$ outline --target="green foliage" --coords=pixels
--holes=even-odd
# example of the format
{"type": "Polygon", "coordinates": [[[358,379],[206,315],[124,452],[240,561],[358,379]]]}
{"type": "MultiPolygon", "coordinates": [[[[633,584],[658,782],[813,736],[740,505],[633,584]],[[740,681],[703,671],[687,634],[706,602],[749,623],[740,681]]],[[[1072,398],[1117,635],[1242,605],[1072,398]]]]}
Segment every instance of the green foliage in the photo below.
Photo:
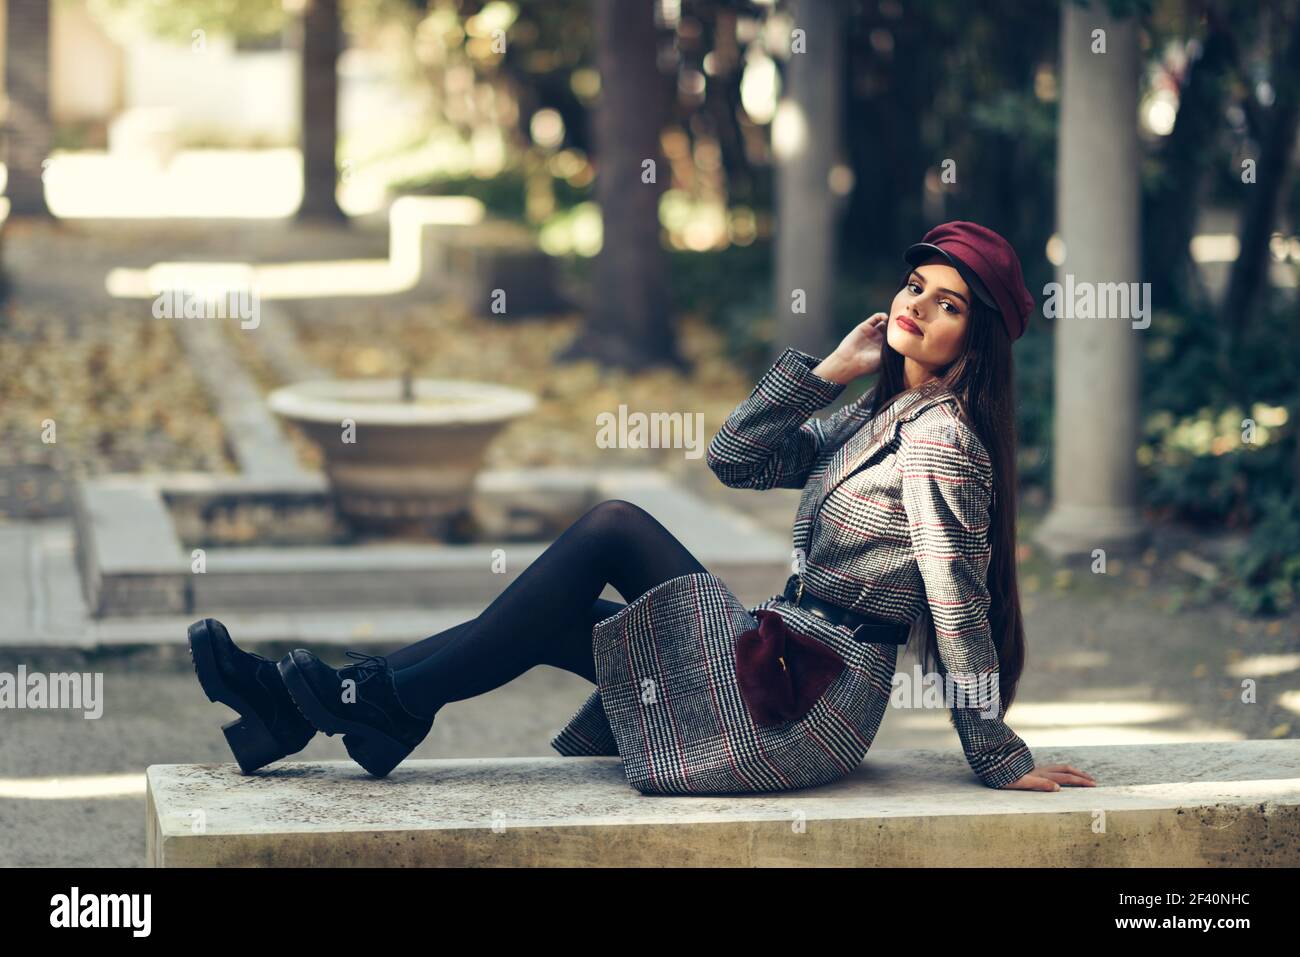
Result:
{"type": "MultiPolygon", "coordinates": [[[[1295,480],[1292,469],[1297,429],[1295,422],[1265,431],[1266,442],[1242,446],[1240,438],[1241,422],[1259,409],[1283,409],[1295,402],[1295,382],[1300,380],[1300,344],[1294,336],[1276,334],[1294,324],[1293,307],[1279,301],[1253,319],[1245,332],[1238,365],[1225,376],[1222,365],[1223,324],[1214,314],[1189,311],[1156,313],[1145,337],[1143,408],[1146,414],[1143,439],[1152,457],[1145,470],[1144,498],[1157,512],[1175,519],[1240,527],[1262,521],[1261,505],[1271,497],[1293,495],[1295,480]],[[1179,435],[1203,435],[1201,442],[1175,441],[1179,435]]],[[[1292,545],[1300,552],[1300,539],[1292,545]]]]}
{"type": "Polygon", "coordinates": [[[1300,586],[1300,496],[1270,493],[1261,502],[1259,520],[1247,544],[1233,563],[1233,584],[1230,598],[1238,608],[1249,614],[1282,614],[1294,607],[1300,586]]]}
{"type": "Polygon", "coordinates": [[[1021,487],[1048,487],[1050,483],[1051,451],[1054,434],[1053,420],[1054,400],[1053,392],[1054,330],[1043,316],[1032,315],[1024,335],[1014,344],[1017,439],[1019,454],[1017,472],[1021,487]]]}
{"type": "Polygon", "coordinates": [[[1228,369],[1223,351],[1228,339],[1223,317],[1214,312],[1187,307],[1178,311],[1156,311],[1149,329],[1144,331],[1145,353],[1144,359],[1145,403],[1148,409],[1167,409],[1182,416],[1206,406],[1223,407],[1242,401],[1284,405],[1296,398],[1295,383],[1300,380],[1300,341],[1293,335],[1279,335],[1279,331],[1294,327],[1296,307],[1280,294],[1252,317],[1232,317],[1235,322],[1246,323],[1240,344],[1238,366],[1228,369]]]}
{"type": "MultiPolygon", "coordinates": [[[[430,175],[395,181],[389,184],[390,189],[398,194],[471,196],[483,202],[488,214],[495,217],[524,221],[526,217],[526,178],[516,165],[491,178],[480,178],[472,176],[452,176],[430,175]]],[[[592,187],[575,188],[562,178],[551,177],[551,185],[557,211],[568,210],[591,198],[592,187]]]]}
{"type": "Polygon", "coordinates": [[[672,299],[676,311],[697,313],[713,324],[723,333],[727,351],[742,366],[756,373],[765,367],[771,338],[772,252],[770,242],[760,241],[747,246],[732,246],[720,252],[669,251],[668,256],[672,299]]]}
{"type": "Polygon", "coordinates": [[[1300,580],[1300,510],[1294,466],[1298,431],[1295,384],[1300,378],[1300,345],[1295,336],[1277,333],[1294,326],[1294,305],[1276,300],[1268,310],[1255,316],[1245,332],[1237,366],[1224,373],[1221,349],[1225,336],[1221,319],[1205,311],[1158,312],[1145,335],[1144,378],[1144,444],[1152,459],[1144,468],[1143,497],[1147,505],[1164,518],[1208,525],[1253,529],[1250,539],[1232,568],[1231,601],[1248,614],[1281,614],[1293,605],[1300,580]],[[1283,426],[1263,429],[1263,442],[1241,444],[1241,421],[1261,409],[1288,409],[1291,417],[1283,426]]]}
{"type": "Polygon", "coordinates": [[[228,35],[243,39],[252,39],[274,35],[283,29],[288,19],[288,14],[281,3],[263,0],[112,0],[88,0],[88,8],[94,16],[116,29],[141,31],[165,39],[186,43],[194,42],[194,31],[201,30],[207,34],[228,35]]]}
{"type": "Polygon", "coordinates": [[[1055,103],[1042,101],[1030,91],[1014,90],[1003,90],[987,100],[975,103],[971,107],[971,117],[977,130],[1025,140],[1043,163],[1054,163],[1057,135],[1057,107],[1055,103]]]}
{"type": "Polygon", "coordinates": [[[524,177],[516,170],[510,170],[488,179],[471,176],[451,177],[427,176],[390,183],[390,189],[399,194],[472,196],[482,202],[491,216],[522,220],[525,214],[525,196],[524,177]]]}
{"type": "MultiPolygon", "coordinates": [[[[1292,483],[1288,469],[1294,442],[1280,441],[1258,449],[1246,447],[1220,455],[1170,455],[1146,470],[1143,494],[1148,505],[1163,516],[1193,523],[1243,527],[1262,521],[1261,503],[1270,496],[1287,494],[1292,483]]],[[[1300,550],[1300,539],[1293,544],[1300,550]]]]}
{"type": "MultiPolygon", "coordinates": [[[[1104,6],[1112,17],[1119,18],[1134,16],[1149,16],[1152,12],[1152,0],[1104,0],[1104,6]]],[[[1099,5],[1099,0],[1070,0],[1077,7],[1088,8],[1099,5]]]]}

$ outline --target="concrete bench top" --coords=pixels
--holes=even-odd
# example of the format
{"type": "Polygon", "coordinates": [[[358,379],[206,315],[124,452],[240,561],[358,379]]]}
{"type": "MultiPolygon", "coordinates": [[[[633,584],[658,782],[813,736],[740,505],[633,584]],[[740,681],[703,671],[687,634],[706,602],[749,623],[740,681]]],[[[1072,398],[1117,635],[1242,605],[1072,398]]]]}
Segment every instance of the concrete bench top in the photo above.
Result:
{"type": "Polygon", "coordinates": [[[1059,748],[1039,760],[1073,764],[1096,776],[1098,787],[1039,792],[989,789],[973,778],[959,750],[873,750],[854,774],[820,789],[731,796],[646,796],[627,786],[618,757],[408,760],[385,779],[374,779],[350,761],[280,762],[253,776],[242,776],[235,765],[151,765],[147,771],[147,863],[154,866],[1296,866],[1300,863],[1300,739],[1229,742],[1059,748]]]}

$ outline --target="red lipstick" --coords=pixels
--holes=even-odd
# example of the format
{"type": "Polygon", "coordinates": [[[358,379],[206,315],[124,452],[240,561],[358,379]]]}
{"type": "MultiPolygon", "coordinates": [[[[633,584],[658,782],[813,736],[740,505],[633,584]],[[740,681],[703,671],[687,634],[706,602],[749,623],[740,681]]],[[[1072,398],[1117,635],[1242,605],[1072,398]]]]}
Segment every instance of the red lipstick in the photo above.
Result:
{"type": "Polygon", "coordinates": [[[900,315],[895,320],[896,324],[907,331],[918,336],[923,334],[920,328],[911,320],[904,316],[900,315]]]}

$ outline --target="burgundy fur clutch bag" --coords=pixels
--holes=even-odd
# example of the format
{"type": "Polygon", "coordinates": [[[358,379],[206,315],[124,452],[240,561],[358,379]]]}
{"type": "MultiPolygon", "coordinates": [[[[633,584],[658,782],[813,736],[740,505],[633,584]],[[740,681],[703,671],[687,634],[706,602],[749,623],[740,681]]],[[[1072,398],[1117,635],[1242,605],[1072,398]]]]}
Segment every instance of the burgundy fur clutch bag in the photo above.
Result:
{"type": "Polygon", "coordinates": [[[758,627],[744,632],[738,637],[735,648],[735,669],[742,698],[755,724],[763,726],[776,725],[800,719],[807,713],[846,666],[845,660],[823,642],[791,630],[776,611],[765,609],[755,612],[758,627]]]}

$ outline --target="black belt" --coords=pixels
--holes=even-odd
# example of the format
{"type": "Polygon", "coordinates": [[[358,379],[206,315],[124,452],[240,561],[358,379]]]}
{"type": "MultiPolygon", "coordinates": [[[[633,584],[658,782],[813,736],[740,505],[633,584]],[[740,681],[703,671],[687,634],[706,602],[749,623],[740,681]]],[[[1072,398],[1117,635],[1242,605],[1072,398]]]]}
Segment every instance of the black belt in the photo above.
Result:
{"type": "Polygon", "coordinates": [[[860,642],[900,645],[906,645],[912,625],[882,621],[816,598],[798,587],[801,581],[799,575],[792,575],[787,582],[784,595],[788,601],[835,625],[839,625],[854,629],[853,638],[860,642]]]}

